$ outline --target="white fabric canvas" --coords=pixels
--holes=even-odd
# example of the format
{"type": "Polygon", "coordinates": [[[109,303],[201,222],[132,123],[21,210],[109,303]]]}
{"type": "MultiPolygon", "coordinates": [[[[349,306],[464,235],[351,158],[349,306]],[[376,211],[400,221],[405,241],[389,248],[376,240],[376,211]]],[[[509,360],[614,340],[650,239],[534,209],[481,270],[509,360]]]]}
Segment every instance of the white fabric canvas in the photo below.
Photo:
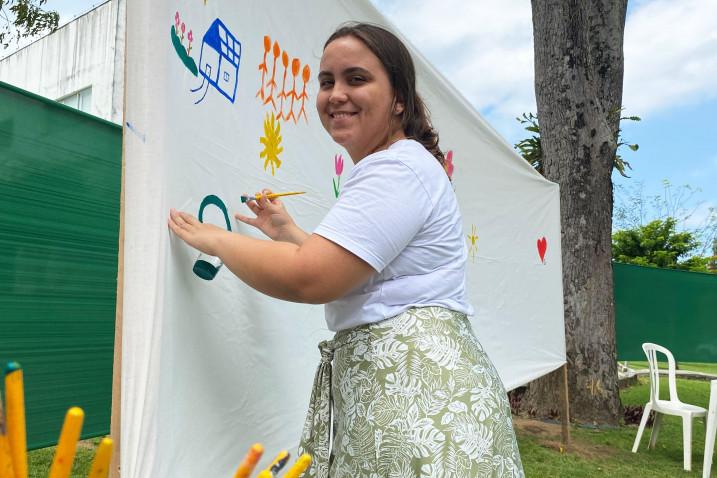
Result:
{"type": "MultiPolygon", "coordinates": [[[[307,191],[283,201],[301,227],[314,230],[334,201],[351,164],[349,156],[323,131],[314,107],[318,66],[324,41],[339,24],[352,19],[388,25],[367,0],[315,0],[311,2],[153,1],[128,1],[126,107],[125,111],[124,268],[122,363],[121,468],[123,477],[230,477],[251,444],[258,441],[268,449],[264,463],[283,447],[293,451],[297,445],[319,356],[316,344],[329,336],[321,306],[286,303],[255,293],[222,267],[209,282],[198,277],[191,269],[200,254],[169,234],[166,224],[170,207],[202,215],[204,221],[259,238],[262,234],[233,220],[233,211],[245,210],[239,195],[268,187],[276,191],[307,191]],[[344,170],[337,175],[339,154],[343,158],[344,170]]],[[[561,274],[558,188],[531,169],[436,70],[412,49],[419,77],[419,89],[431,110],[444,151],[450,151],[453,182],[461,208],[469,254],[467,273],[468,297],[477,312],[471,322],[509,390],[560,367],[565,361],[561,274]]]]}

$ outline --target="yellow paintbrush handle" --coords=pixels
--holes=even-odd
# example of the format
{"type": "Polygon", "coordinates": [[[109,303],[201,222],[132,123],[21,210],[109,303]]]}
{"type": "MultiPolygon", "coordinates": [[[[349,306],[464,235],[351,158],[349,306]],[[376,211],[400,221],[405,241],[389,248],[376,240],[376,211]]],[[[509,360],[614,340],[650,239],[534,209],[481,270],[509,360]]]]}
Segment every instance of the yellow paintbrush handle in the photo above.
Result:
{"type": "Polygon", "coordinates": [[[72,407],[67,412],[53,461],[49,473],[49,478],[69,478],[75,455],[77,443],[79,439],[84,417],[84,411],[77,407],[72,407]]]}
{"type": "Polygon", "coordinates": [[[106,478],[108,475],[112,453],[113,447],[113,441],[109,438],[103,438],[97,450],[89,473],[87,478],[106,478]]]}
{"type": "Polygon", "coordinates": [[[7,364],[5,375],[5,392],[7,420],[7,435],[11,456],[16,478],[27,478],[28,474],[28,470],[26,448],[26,432],[23,375],[23,371],[15,361],[7,364]]]}
{"type": "Polygon", "coordinates": [[[302,454],[293,465],[287,472],[283,478],[299,478],[302,473],[308,468],[312,460],[310,455],[306,454],[302,454]]]}
{"type": "Polygon", "coordinates": [[[14,469],[12,463],[12,458],[9,446],[8,438],[6,434],[5,415],[3,409],[2,400],[0,397],[0,477],[6,477],[15,478],[14,469]]]}
{"type": "MultiPolygon", "coordinates": [[[[303,191],[298,191],[296,192],[272,193],[265,196],[269,199],[274,199],[279,197],[295,195],[304,194],[306,193],[303,191]]],[[[262,198],[262,194],[257,194],[256,193],[255,198],[257,201],[261,199],[262,198]]]]}
{"type": "Polygon", "coordinates": [[[264,450],[262,444],[257,443],[252,446],[237,470],[233,478],[248,478],[256,466],[262,455],[264,450]]]}
{"type": "Polygon", "coordinates": [[[0,435],[0,477],[6,477],[13,478],[17,475],[15,475],[8,441],[7,436],[3,434],[4,435],[0,435]]]}

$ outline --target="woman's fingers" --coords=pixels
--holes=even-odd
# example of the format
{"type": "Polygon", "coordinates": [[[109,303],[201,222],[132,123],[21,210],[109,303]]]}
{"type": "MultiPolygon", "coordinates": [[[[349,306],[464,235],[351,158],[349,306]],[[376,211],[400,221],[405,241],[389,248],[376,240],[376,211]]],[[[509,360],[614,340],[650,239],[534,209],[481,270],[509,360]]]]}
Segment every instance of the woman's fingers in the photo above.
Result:
{"type": "Polygon", "coordinates": [[[262,210],[258,204],[256,203],[259,201],[251,201],[247,203],[247,207],[255,214],[258,215],[261,210],[262,210]]]}
{"type": "Polygon", "coordinates": [[[191,224],[189,224],[185,218],[181,213],[173,209],[170,212],[170,217],[168,222],[169,226],[173,233],[186,242],[190,233],[191,224]]]}
{"type": "Polygon", "coordinates": [[[188,213],[179,210],[178,214],[182,221],[186,224],[190,226],[195,226],[193,225],[201,224],[200,223],[196,217],[188,213]]]}
{"type": "Polygon", "coordinates": [[[172,209],[170,211],[169,225],[172,230],[183,239],[194,230],[199,222],[195,217],[190,214],[172,209]]]}
{"type": "Polygon", "coordinates": [[[242,215],[236,212],[235,217],[235,218],[241,222],[251,225],[256,227],[256,222],[257,224],[256,218],[251,218],[247,216],[242,215]]]}
{"type": "Polygon", "coordinates": [[[183,223],[185,222],[181,216],[180,216],[179,212],[174,209],[170,210],[169,224],[172,229],[176,231],[176,229],[180,228],[183,223]]]}
{"type": "Polygon", "coordinates": [[[189,245],[201,251],[210,255],[214,255],[218,237],[228,231],[215,225],[202,223],[194,216],[188,213],[171,209],[168,224],[174,234],[189,245]]]}
{"type": "Polygon", "coordinates": [[[270,201],[267,196],[271,194],[271,190],[267,189],[263,189],[265,190],[262,190],[260,199],[257,202],[260,208],[264,209],[270,205],[270,201]]]}

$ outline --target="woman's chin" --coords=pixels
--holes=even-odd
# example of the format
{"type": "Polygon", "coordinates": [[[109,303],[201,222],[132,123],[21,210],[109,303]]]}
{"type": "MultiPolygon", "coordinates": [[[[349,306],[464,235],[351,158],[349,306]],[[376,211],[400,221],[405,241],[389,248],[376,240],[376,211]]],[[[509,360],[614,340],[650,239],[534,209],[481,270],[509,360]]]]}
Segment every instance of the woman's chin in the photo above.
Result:
{"type": "Polygon", "coordinates": [[[349,135],[348,135],[344,132],[333,132],[332,131],[331,136],[335,143],[336,143],[345,148],[347,148],[347,146],[349,142],[349,135]]]}

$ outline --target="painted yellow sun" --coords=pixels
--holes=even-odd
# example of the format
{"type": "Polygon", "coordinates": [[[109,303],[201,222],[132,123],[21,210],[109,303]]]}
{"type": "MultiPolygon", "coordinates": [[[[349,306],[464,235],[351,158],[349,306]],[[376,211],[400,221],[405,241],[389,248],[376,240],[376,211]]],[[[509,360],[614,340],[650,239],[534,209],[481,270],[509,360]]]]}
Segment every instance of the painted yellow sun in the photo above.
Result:
{"type": "Polygon", "coordinates": [[[471,232],[467,237],[470,243],[469,246],[469,254],[473,262],[475,261],[475,255],[477,251],[477,243],[478,239],[476,227],[475,225],[472,225],[471,232]]]}
{"type": "Polygon", "coordinates": [[[280,122],[276,120],[273,111],[271,115],[267,114],[263,124],[264,130],[264,136],[260,138],[260,143],[264,145],[264,149],[260,153],[260,158],[265,158],[264,167],[265,171],[271,164],[271,173],[273,177],[275,170],[281,166],[281,161],[278,156],[284,150],[280,145],[281,141],[280,128],[280,122]]]}

